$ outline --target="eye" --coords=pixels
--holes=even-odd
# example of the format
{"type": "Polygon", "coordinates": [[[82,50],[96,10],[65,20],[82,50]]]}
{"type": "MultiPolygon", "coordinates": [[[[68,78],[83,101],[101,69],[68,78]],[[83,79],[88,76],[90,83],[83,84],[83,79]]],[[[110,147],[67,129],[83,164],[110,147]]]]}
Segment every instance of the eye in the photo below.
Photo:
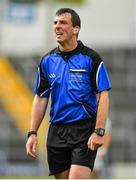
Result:
{"type": "Polygon", "coordinates": [[[64,20],[63,20],[59,23],[64,24],[68,24],[68,22],[64,20]]]}
{"type": "Polygon", "coordinates": [[[58,24],[57,23],[57,21],[54,21],[54,25],[58,24]]]}
{"type": "Polygon", "coordinates": [[[65,24],[65,21],[60,21],[61,24],[65,24]]]}

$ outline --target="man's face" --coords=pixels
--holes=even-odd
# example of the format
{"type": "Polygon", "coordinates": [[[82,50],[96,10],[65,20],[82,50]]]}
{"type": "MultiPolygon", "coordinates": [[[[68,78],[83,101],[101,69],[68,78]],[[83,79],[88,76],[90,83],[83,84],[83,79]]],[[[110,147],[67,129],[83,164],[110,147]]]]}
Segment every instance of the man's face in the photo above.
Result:
{"type": "Polygon", "coordinates": [[[58,16],[55,17],[54,24],[54,29],[56,40],[58,43],[62,43],[67,42],[71,40],[74,34],[73,31],[73,27],[71,19],[71,14],[69,13],[65,13],[63,14],[62,14],[58,16]]]}

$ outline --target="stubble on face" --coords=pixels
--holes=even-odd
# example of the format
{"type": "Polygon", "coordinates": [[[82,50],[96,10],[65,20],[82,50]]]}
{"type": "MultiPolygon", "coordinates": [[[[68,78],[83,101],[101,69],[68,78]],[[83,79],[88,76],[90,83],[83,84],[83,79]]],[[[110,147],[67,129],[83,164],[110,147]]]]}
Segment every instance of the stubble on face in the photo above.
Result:
{"type": "Polygon", "coordinates": [[[67,13],[65,13],[61,15],[55,17],[54,23],[54,27],[55,37],[57,42],[63,44],[61,43],[66,43],[66,42],[70,41],[71,37],[72,39],[73,31],[73,27],[71,19],[71,14],[67,13]]]}

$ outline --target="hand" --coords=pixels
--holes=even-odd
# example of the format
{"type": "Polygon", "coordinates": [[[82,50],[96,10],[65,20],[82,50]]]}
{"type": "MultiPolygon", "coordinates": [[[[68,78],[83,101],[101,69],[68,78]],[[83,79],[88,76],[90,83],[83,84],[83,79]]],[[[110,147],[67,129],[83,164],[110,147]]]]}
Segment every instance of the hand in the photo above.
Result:
{"type": "Polygon", "coordinates": [[[87,144],[89,149],[94,150],[95,150],[103,145],[104,141],[104,137],[100,136],[99,136],[95,133],[93,133],[90,137],[87,144]]]}
{"type": "Polygon", "coordinates": [[[30,136],[27,141],[26,145],[26,149],[27,155],[29,155],[31,157],[36,158],[37,156],[36,152],[37,140],[37,136],[33,134],[33,135],[30,136]]]}

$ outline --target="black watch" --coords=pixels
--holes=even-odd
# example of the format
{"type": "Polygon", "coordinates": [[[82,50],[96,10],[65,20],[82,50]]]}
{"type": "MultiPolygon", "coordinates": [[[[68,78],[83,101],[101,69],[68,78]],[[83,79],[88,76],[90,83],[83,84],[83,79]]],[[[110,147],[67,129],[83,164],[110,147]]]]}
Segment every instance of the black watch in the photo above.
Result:
{"type": "Polygon", "coordinates": [[[27,135],[27,139],[28,138],[32,135],[33,135],[33,134],[37,136],[37,132],[35,131],[29,131],[27,135]]]}
{"type": "Polygon", "coordinates": [[[102,136],[100,137],[104,136],[105,132],[105,129],[103,128],[96,128],[94,132],[99,136],[102,136]]]}

